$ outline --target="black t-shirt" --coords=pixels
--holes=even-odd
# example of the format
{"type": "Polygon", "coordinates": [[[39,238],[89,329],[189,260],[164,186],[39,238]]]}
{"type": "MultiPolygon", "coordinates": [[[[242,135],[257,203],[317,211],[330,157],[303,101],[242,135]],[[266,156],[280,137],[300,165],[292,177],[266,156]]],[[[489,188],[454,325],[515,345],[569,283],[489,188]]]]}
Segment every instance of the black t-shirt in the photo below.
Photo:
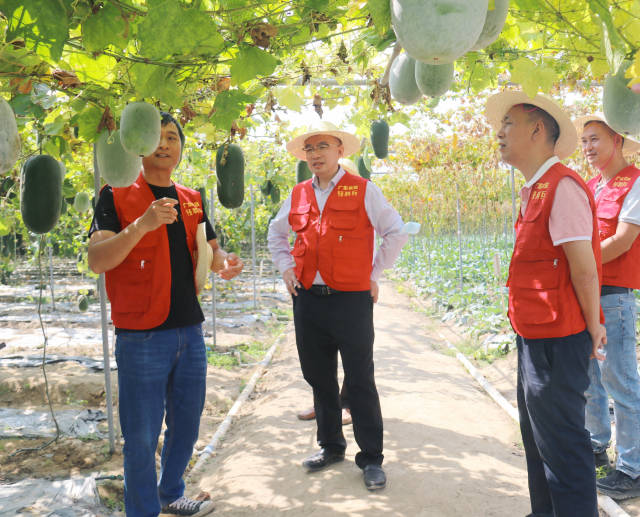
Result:
{"type": "MultiPolygon", "coordinates": [[[[171,274],[171,287],[170,310],[167,318],[164,323],[150,330],[161,330],[182,327],[204,322],[204,316],[197,298],[193,276],[193,264],[186,240],[186,233],[178,203],[174,207],[178,212],[178,219],[173,224],[167,225],[167,230],[170,252],[171,274]]],[[[116,211],[111,187],[107,185],[102,190],[94,214],[90,229],[89,236],[95,231],[106,230],[117,233],[121,231],[121,225],[116,211]]],[[[157,200],[164,197],[179,199],[175,186],[163,187],[148,184],[157,200]]],[[[201,221],[206,223],[206,237],[207,241],[217,237],[203,207],[203,213],[201,221]]],[[[116,328],[116,332],[120,330],[129,330],[116,328]]]]}

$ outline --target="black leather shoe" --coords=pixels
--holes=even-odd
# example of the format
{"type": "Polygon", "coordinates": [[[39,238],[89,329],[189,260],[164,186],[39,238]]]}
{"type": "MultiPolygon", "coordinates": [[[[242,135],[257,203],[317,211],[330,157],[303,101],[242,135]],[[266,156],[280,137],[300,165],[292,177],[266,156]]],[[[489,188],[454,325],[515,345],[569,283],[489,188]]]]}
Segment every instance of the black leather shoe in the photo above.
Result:
{"type": "Polygon", "coordinates": [[[386,476],[384,471],[381,466],[373,464],[365,466],[363,470],[364,474],[364,482],[367,489],[371,491],[379,490],[385,488],[386,484],[386,476]]]}
{"type": "Polygon", "coordinates": [[[324,448],[303,461],[303,466],[310,472],[314,472],[322,469],[334,463],[343,461],[345,456],[343,451],[339,452],[330,451],[324,448]]]}

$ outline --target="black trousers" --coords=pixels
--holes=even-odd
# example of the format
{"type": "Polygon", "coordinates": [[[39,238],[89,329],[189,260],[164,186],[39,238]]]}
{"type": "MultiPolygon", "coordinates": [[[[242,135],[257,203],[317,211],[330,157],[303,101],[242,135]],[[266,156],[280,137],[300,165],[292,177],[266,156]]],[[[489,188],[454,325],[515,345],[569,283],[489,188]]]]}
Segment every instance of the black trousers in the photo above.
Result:
{"type": "Polygon", "coordinates": [[[361,451],[356,455],[356,464],[361,468],[368,464],[382,464],[383,426],[378,393],[375,384],[373,354],[374,331],[373,326],[373,301],[369,291],[346,292],[334,293],[328,296],[319,296],[303,289],[298,289],[298,296],[293,297],[294,319],[297,345],[303,376],[313,390],[317,427],[317,439],[320,446],[329,450],[342,451],[346,448],[341,419],[341,405],[337,375],[337,354],[340,353],[344,371],[344,384],[348,392],[349,405],[352,416],[354,436],[361,451]]]}
{"type": "Polygon", "coordinates": [[[561,338],[539,339],[527,339],[517,336],[518,360],[517,397],[521,431],[526,457],[531,505],[534,516],[565,517],[593,517],[598,515],[596,494],[594,457],[588,432],[585,428],[585,391],[589,384],[588,372],[591,341],[589,334],[584,332],[561,338]]]}

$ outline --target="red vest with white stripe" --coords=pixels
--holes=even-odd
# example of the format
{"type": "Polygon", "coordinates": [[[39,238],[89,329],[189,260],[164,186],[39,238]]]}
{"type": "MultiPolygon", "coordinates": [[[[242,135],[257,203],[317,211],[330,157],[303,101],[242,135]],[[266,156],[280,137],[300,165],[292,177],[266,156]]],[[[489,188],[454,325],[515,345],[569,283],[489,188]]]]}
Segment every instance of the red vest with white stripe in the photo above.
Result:
{"type": "Polygon", "coordinates": [[[601,256],[593,196],[584,182],[575,172],[560,163],[555,163],[533,187],[523,216],[521,212],[516,223],[516,241],[509,271],[508,285],[509,289],[509,305],[508,314],[514,331],[522,337],[530,339],[565,337],[585,330],[586,324],[571,281],[568,261],[561,245],[554,246],[549,230],[549,219],[557,186],[563,177],[572,177],[587,194],[593,214],[593,231],[591,243],[597,266],[598,274],[601,279],[601,256]]]}
{"type": "MultiPolygon", "coordinates": [[[[146,233],[125,259],[116,267],[106,272],[106,287],[111,306],[111,317],[115,327],[136,330],[152,329],[165,321],[169,313],[171,292],[171,269],[169,243],[166,225],[162,224],[157,230],[146,233]]],[[[127,188],[112,188],[115,208],[123,230],[141,216],[156,199],[141,173],[135,183],[127,188]]],[[[179,202],[182,221],[173,224],[184,224],[188,249],[194,257],[196,229],[203,215],[201,195],[197,191],[175,184],[179,202]]],[[[196,263],[193,259],[194,269],[196,263]]]]}
{"type": "Polygon", "coordinates": [[[306,289],[310,288],[318,270],[328,286],[334,289],[344,291],[364,291],[370,289],[370,277],[372,270],[374,238],[374,230],[366,213],[364,201],[368,180],[346,172],[330,194],[321,215],[317,202],[311,179],[297,184],[292,190],[289,222],[297,237],[291,253],[296,263],[295,272],[298,279],[306,289]]]}
{"type": "MultiPolygon", "coordinates": [[[[640,170],[631,164],[622,170],[612,179],[604,185],[596,201],[596,213],[598,222],[599,236],[601,242],[616,233],[619,215],[626,197],[633,185],[640,175],[640,170]]],[[[603,264],[603,285],[626,287],[636,289],[640,288],[640,239],[636,238],[630,249],[613,260],[603,264]]],[[[601,174],[587,182],[588,186],[594,193],[601,178],[601,174]]]]}

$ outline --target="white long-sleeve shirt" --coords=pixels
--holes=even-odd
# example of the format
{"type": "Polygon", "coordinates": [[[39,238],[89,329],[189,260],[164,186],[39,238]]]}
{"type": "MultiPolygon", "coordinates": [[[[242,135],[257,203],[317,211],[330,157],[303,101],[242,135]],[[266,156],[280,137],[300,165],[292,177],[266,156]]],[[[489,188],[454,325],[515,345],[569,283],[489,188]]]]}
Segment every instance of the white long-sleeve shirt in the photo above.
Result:
{"type": "MultiPolygon", "coordinates": [[[[382,239],[382,243],[376,251],[371,276],[371,281],[378,281],[384,269],[390,268],[397,258],[408,237],[404,229],[403,221],[397,211],[388,203],[379,187],[369,181],[365,194],[365,211],[375,231],[382,239]]],[[[268,246],[275,264],[279,271],[283,273],[287,270],[295,267],[295,262],[290,252],[289,235],[292,230],[288,220],[291,207],[291,194],[284,202],[275,218],[270,223],[268,233],[268,246]]],[[[339,171],[332,179],[326,189],[322,190],[319,185],[318,178],[314,175],[312,184],[319,210],[322,214],[329,195],[345,174],[344,168],[340,167],[339,171]]],[[[318,271],[313,284],[326,284],[318,271]]]]}

